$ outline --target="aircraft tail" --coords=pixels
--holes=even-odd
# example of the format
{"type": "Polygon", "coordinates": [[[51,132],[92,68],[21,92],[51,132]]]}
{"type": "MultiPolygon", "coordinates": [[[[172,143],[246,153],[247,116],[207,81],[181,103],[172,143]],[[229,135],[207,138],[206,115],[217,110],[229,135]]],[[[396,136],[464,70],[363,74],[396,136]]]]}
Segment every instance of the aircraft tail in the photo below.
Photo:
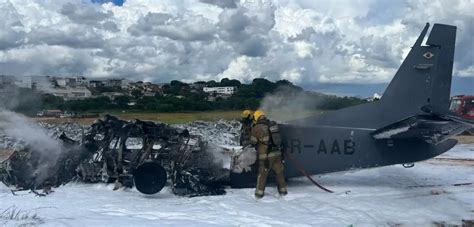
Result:
{"type": "Polygon", "coordinates": [[[428,105],[447,110],[449,106],[450,93],[453,65],[456,31],[456,27],[454,26],[439,24],[434,24],[426,43],[426,47],[422,43],[430,25],[427,24],[416,41],[410,52],[400,67],[381,98],[380,103],[393,111],[402,112],[401,115],[420,112],[422,106],[428,105]]]}
{"type": "Polygon", "coordinates": [[[427,105],[432,109],[442,112],[448,111],[449,106],[455,44],[456,28],[455,26],[436,24],[432,28],[425,45],[421,45],[428,31],[429,24],[426,25],[409,53],[403,62],[379,101],[350,107],[320,115],[287,122],[290,124],[308,125],[353,128],[380,129],[392,124],[414,116],[428,114],[421,109],[427,105]]]}

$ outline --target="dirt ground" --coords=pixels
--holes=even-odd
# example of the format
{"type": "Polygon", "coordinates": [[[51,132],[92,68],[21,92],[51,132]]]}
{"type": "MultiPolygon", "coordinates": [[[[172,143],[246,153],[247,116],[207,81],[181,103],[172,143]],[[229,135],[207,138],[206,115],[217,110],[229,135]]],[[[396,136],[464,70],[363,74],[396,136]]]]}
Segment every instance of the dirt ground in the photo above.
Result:
{"type": "Polygon", "coordinates": [[[8,159],[13,153],[13,151],[11,150],[4,150],[0,149],[0,163],[8,159]]]}
{"type": "Polygon", "coordinates": [[[474,144],[474,136],[457,136],[453,138],[457,139],[460,144],[474,144]]]}

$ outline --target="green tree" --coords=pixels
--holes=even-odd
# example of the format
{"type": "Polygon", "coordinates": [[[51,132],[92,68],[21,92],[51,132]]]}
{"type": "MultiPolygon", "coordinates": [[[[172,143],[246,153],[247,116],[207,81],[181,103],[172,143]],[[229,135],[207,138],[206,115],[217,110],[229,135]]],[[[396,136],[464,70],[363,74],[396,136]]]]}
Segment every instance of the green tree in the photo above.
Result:
{"type": "Polygon", "coordinates": [[[239,87],[241,86],[241,82],[237,80],[233,79],[231,80],[227,78],[223,78],[220,82],[220,86],[228,86],[239,87]]]}
{"type": "Polygon", "coordinates": [[[121,109],[126,109],[128,108],[128,104],[129,104],[131,100],[130,99],[128,96],[118,96],[120,97],[116,97],[114,101],[117,107],[121,109]]]}
{"type": "Polygon", "coordinates": [[[143,96],[143,92],[139,90],[133,90],[131,93],[132,96],[136,99],[138,99],[142,97],[143,96]]]}

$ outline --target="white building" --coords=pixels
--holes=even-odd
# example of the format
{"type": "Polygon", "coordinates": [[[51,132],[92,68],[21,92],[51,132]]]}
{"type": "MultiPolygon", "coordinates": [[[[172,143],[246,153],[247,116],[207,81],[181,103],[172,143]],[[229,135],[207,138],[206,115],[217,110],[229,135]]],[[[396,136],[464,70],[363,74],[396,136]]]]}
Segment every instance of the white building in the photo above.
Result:
{"type": "Polygon", "coordinates": [[[60,87],[64,88],[65,87],[88,87],[89,85],[89,80],[84,77],[79,76],[77,77],[55,77],[54,80],[55,81],[57,86],[60,87]]]}
{"type": "Polygon", "coordinates": [[[67,82],[66,78],[56,78],[56,84],[60,87],[66,87],[67,83],[67,82]]]}
{"type": "Polygon", "coordinates": [[[27,88],[31,89],[32,87],[32,77],[30,76],[23,76],[21,77],[17,77],[15,81],[15,85],[18,87],[23,88],[27,88]]]}
{"type": "Polygon", "coordinates": [[[79,87],[77,88],[57,88],[51,89],[45,92],[53,95],[58,97],[62,97],[65,100],[75,100],[89,98],[93,95],[92,94],[87,88],[79,87]]]}
{"type": "Polygon", "coordinates": [[[123,89],[127,89],[130,83],[130,81],[126,79],[107,79],[106,81],[105,79],[103,83],[105,87],[119,87],[123,89]]]}
{"type": "Polygon", "coordinates": [[[371,97],[365,99],[370,102],[371,102],[375,101],[380,100],[382,96],[377,93],[373,93],[375,94],[371,97]]]}
{"type": "Polygon", "coordinates": [[[209,93],[214,93],[218,94],[231,95],[235,93],[236,89],[236,87],[228,86],[230,87],[204,87],[203,90],[204,92],[209,93]]]}
{"type": "Polygon", "coordinates": [[[94,88],[98,88],[104,86],[104,82],[100,80],[93,80],[89,81],[89,87],[94,88]]]}
{"type": "Polygon", "coordinates": [[[76,85],[79,86],[88,87],[89,85],[89,80],[86,78],[81,76],[77,76],[79,77],[76,77],[76,85]]]}

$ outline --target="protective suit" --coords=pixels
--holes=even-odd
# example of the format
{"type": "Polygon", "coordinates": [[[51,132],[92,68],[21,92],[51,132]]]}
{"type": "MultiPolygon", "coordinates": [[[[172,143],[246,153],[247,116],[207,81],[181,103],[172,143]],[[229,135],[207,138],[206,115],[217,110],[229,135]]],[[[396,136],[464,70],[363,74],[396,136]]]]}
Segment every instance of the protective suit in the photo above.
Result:
{"type": "Polygon", "coordinates": [[[255,111],[254,116],[255,124],[252,128],[251,133],[251,144],[255,146],[258,154],[258,171],[257,184],[255,194],[256,197],[260,198],[264,196],[264,194],[268,173],[271,169],[275,176],[275,178],[280,195],[286,195],[287,191],[285,179],[283,173],[284,169],[282,161],[281,144],[281,140],[277,123],[267,119],[262,111],[255,111]]]}

